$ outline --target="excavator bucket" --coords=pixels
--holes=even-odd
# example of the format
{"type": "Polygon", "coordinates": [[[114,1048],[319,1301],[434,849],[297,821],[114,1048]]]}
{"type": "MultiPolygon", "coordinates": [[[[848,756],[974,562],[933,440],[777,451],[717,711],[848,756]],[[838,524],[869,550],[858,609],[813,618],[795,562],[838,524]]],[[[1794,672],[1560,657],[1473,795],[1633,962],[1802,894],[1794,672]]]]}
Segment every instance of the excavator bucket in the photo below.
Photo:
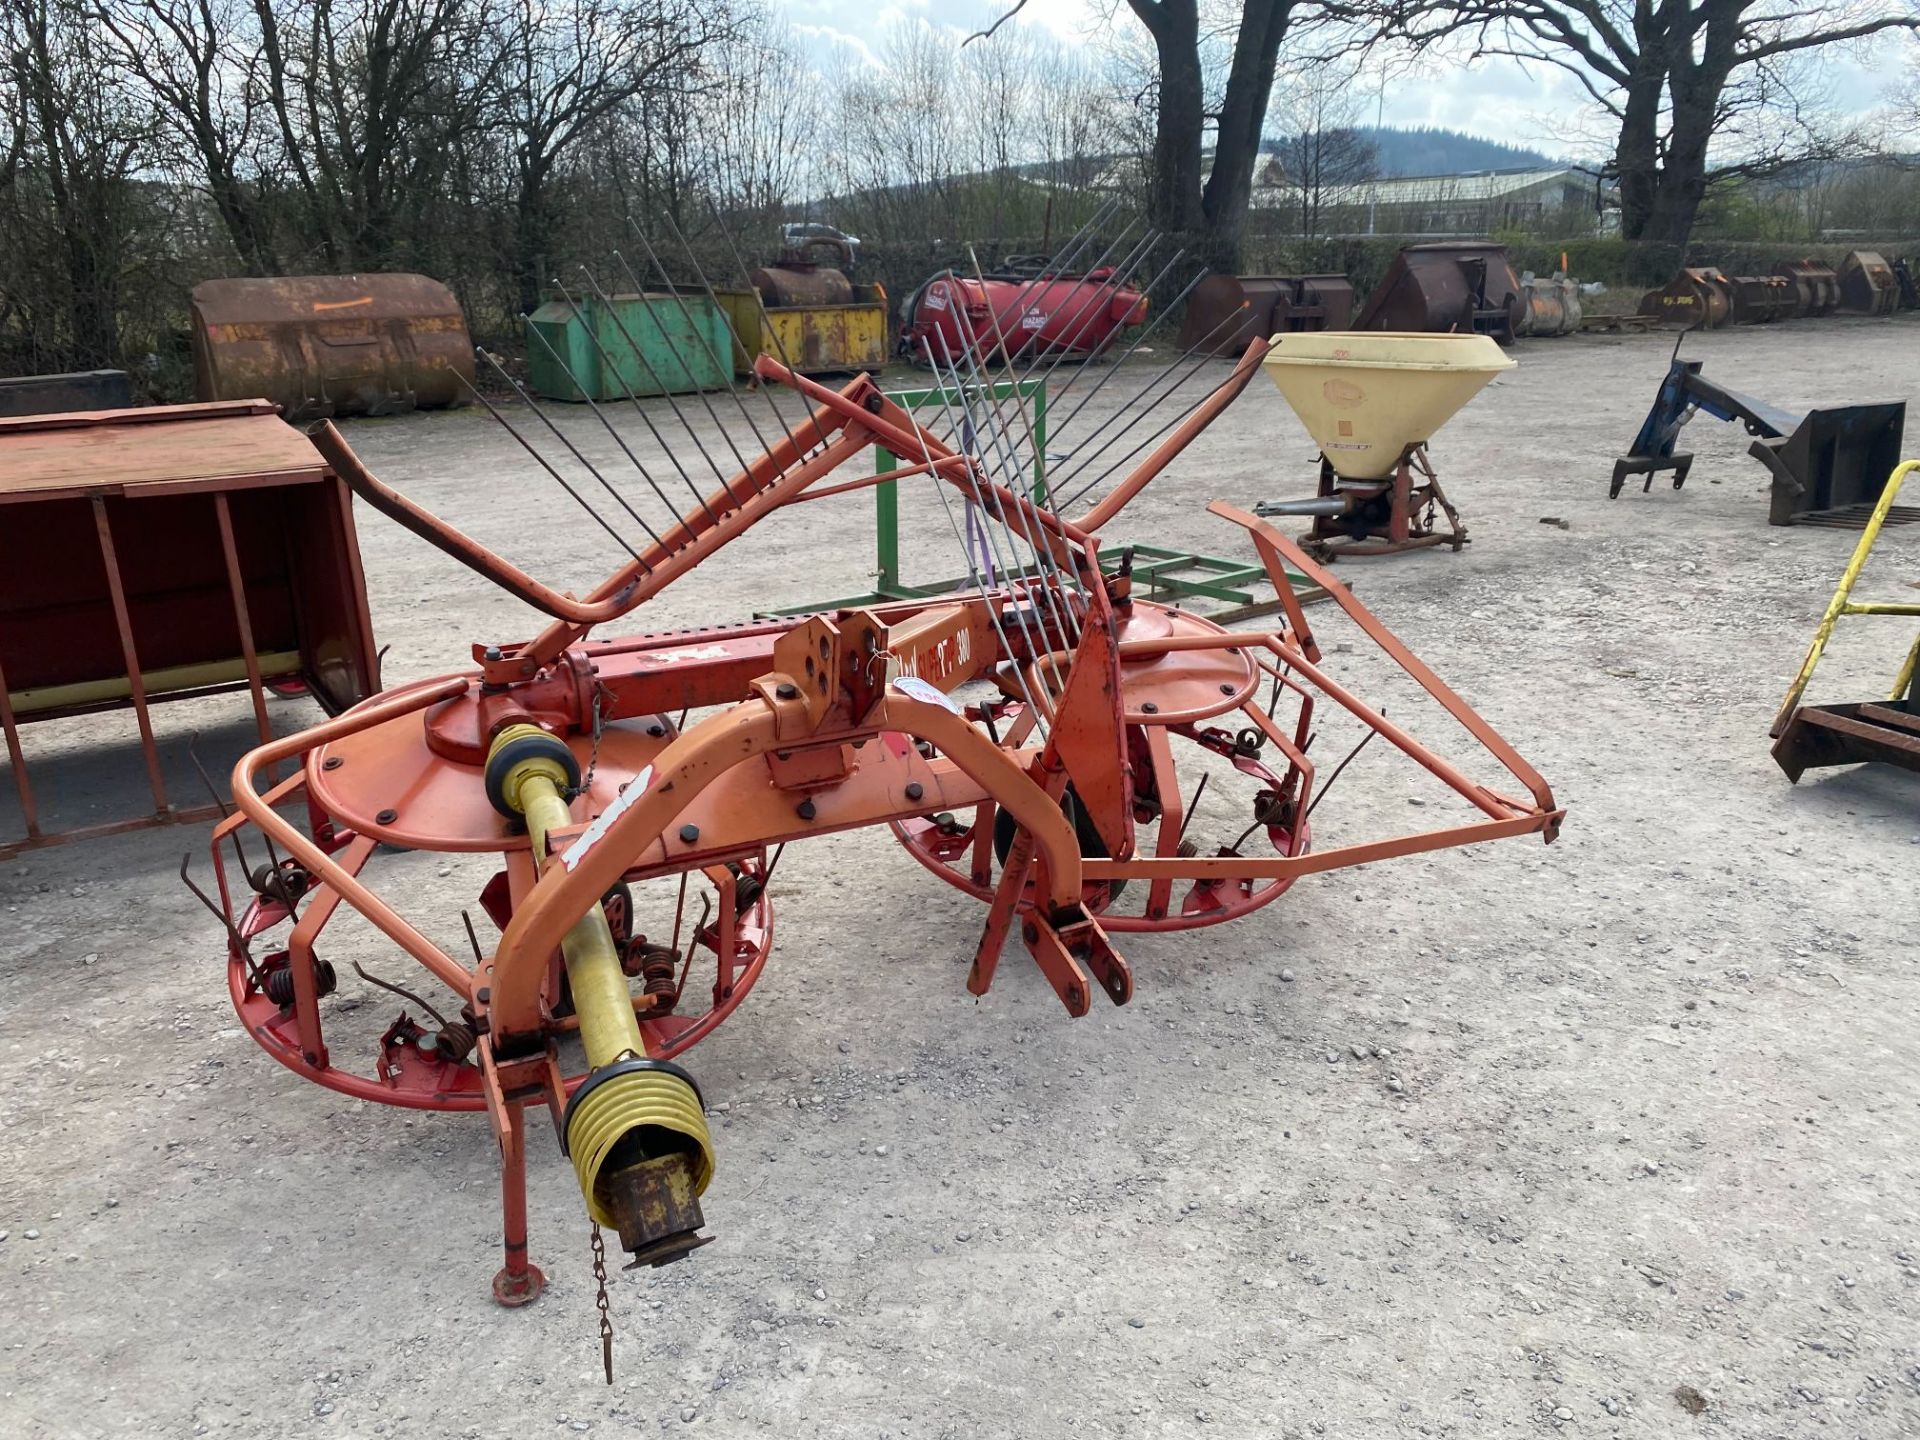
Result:
{"type": "Polygon", "coordinates": [[[380,415],[462,404],[475,375],[470,338],[458,301],[445,285],[418,274],[380,274],[211,280],[198,285],[192,293],[191,328],[197,399],[204,401],[264,398],[279,404],[290,423],[355,414],[380,415]]]}

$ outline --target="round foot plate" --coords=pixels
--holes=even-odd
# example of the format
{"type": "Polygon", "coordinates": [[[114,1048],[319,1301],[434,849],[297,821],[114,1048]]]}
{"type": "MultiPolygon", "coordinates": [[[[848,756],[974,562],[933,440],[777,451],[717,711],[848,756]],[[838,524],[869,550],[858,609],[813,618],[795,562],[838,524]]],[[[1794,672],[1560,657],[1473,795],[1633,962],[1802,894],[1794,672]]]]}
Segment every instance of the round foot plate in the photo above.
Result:
{"type": "Polygon", "coordinates": [[[497,1303],[506,1308],[518,1308],[529,1304],[538,1299],[543,1291],[545,1282],[544,1274],[537,1266],[529,1265],[523,1275],[513,1276],[503,1267],[492,1280],[493,1296],[497,1303]]]}

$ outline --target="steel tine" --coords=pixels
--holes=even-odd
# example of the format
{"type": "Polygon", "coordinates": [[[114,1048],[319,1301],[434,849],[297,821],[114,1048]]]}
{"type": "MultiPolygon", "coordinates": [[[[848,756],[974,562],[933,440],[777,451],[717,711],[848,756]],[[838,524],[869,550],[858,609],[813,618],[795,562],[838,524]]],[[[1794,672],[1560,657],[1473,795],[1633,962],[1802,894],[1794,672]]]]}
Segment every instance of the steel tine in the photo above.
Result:
{"type": "MultiPolygon", "coordinates": [[[[1041,378],[1043,384],[1049,381],[1069,352],[1070,345],[1077,342],[1100,313],[1099,301],[1110,303],[1112,296],[1118,293],[1142,258],[1161,237],[1160,232],[1149,230],[1121,263],[1115,266],[1108,282],[1103,282],[1096,288],[1093,300],[1084,302],[1076,315],[1077,322],[1067,341],[1057,348],[1041,378]]],[[[1038,364],[1037,359],[1027,372],[1029,378],[1038,364]]],[[[1083,363],[1095,358],[1089,353],[1083,359],[1083,363]]]]}
{"type": "MultiPolygon", "coordinates": [[[[1124,466],[1143,450],[1176,426],[1195,411],[1213,394],[1216,387],[1210,388],[1184,407],[1118,460],[1077,490],[1072,497],[1059,503],[1071,506],[1108,476],[1124,466]]],[[[1175,382],[1156,403],[1141,415],[1141,420],[1194,375],[1205,361],[1214,357],[1204,354],[1181,379],[1175,382]]],[[[1089,464],[1116,441],[1131,431],[1140,422],[1136,418],[1107,441],[1095,455],[1087,460],[1089,464]]],[[[1074,471],[1067,479],[1077,478],[1087,466],[1082,466],[1074,471]]]]}
{"type": "MultiPolygon", "coordinates": [[[[1147,283],[1142,293],[1150,296],[1152,291],[1187,253],[1188,247],[1182,246],[1147,283]]],[[[1163,310],[1147,326],[1143,326],[1140,334],[1111,364],[1118,364],[1134,353],[1143,340],[1167,313],[1163,310]]],[[[1069,392],[1088,368],[1083,364],[1071,373],[1058,392],[1049,391],[1049,405],[1055,404],[1069,392]]],[[[1187,292],[1183,290],[1171,303],[1176,306],[1187,292]]],[[[1207,273],[1203,268],[1195,278],[1195,284],[1200,276],[1207,273]]],[[[1051,367],[1046,378],[1050,381],[1053,373],[1051,367]]],[[[1089,355],[1088,360],[1095,358],[1089,355]]]]}
{"type": "MultiPolygon", "coordinates": [[[[1139,223],[1138,218],[1128,220],[1119,233],[1098,253],[1091,265],[1084,267],[1087,272],[1100,268],[1117,247],[1125,241],[1139,223]]],[[[1015,373],[1017,365],[1013,355],[1007,354],[1004,359],[1010,375],[1015,373]]],[[[1035,343],[1036,358],[1028,364],[1028,375],[1038,365],[1042,347],[1035,343]]],[[[989,317],[998,322],[997,312],[989,305],[989,317]]],[[[1063,272],[1056,271],[1054,278],[1058,278],[1063,272]]]]}
{"type": "Polygon", "coordinates": [[[248,942],[224,910],[191,878],[190,869],[193,853],[189,850],[184,852],[179,872],[180,879],[189,890],[219,921],[255,979],[256,984],[260,983],[259,973],[252,960],[248,942]]]}
{"type": "MultiPolygon", "coordinates": [[[[1002,476],[1015,496],[1034,504],[1027,464],[1022,460],[1018,444],[1007,421],[1000,399],[994,392],[995,383],[1013,386],[1010,398],[1015,413],[1025,425],[1026,412],[1021,402],[1022,381],[994,381],[981,372],[971,349],[962,350],[961,358],[966,364],[982,403],[991,407],[994,420],[994,434],[999,443],[1002,476]]],[[[1042,547],[1035,535],[1031,515],[1023,512],[1021,518],[1028,543],[1036,551],[1036,562],[1060,575],[1060,568],[1049,547],[1042,547]]],[[[949,352],[947,363],[957,371],[958,366],[949,352]]],[[[1066,576],[1077,590],[1077,578],[1066,576]]],[[[947,349],[943,337],[942,348],[947,349]]]]}
{"type": "MultiPolygon", "coordinates": [[[[762,320],[762,333],[773,338],[780,363],[789,370],[793,368],[789,357],[757,288],[751,284],[751,275],[732,235],[709,197],[709,209],[722,236],[725,240],[746,288],[753,295],[755,304],[762,320]]],[[[806,412],[817,437],[808,447],[828,444],[828,438],[809,407],[806,412]]],[[[793,443],[800,444],[796,436],[793,443]]]]}
{"type": "Polygon", "coordinates": [[[651,526],[606,479],[594,465],[533,398],[530,392],[513,380],[497,362],[493,362],[496,370],[514,389],[517,395],[542,422],[568,452],[647,533],[654,543],[665,549],[664,542],[651,526]]]}
{"type": "MultiPolygon", "coordinates": [[[[459,381],[487,411],[560,486],[584,510],[634,559],[650,574],[652,569],[627,540],[588,503],[545,457],[474,385],[456,372],[459,381]]],[[[484,349],[476,349],[477,353],[499,370],[498,362],[484,349]]]]}
{"type": "Polygon", "coordinates": [[[1121,438],[1149,417],[1209,359],[1216,358],[1204,348],[1225,325],[1238,319],[1238,311],[1228,313],[1192,346],[1151,379],[1143,389],[1139,398],[1144,399],[1186,360],[1198,356],[1191,368],[1173,380],[1160,395],[1147,403],[1118,409],[1099,424],[1087,437],[1088,442],[1097,437],[1125,413],[1131,415],[1126,423],[1103,443],[1084,461],[1073,467],[1062,478],[1063,484],[1082,474],[1089,465],[1121,438]]]}
{"type": "MultiPolygon", "coordinates": [[[[645,481],[683,528],[687,528],[685,518],[661,489],[596,402],[538,327],[529,324],[528,328],[582,396],[589,408],[645,481]]],[[[584,327],[600,358],[618,378],[619,372],[612,358],[599,343],[591,315],[586,314],[584,327]]],[[[583,312],[563,285],[556,280],[556,285],[577,317],[583,312]]],[[[629,388],[629,399],[634,399],[629,388]]]]}
{"type": "MultiPolygon", "coordinates": [[[[1096,283],[1088,296],[1083,297],[1068,322],[1068,333],[1056,345],[1052,356],[1048,357],[1043,346],[1037,345],[1024,373],[1016,377],[1022,383],[1031,380],[1043,362],[1049,362],[1041,382],[1048,380],[1097,314],[1096,305],[1116,291],[1135,261],[1135,257],[1150,247],[1157,233],[1149,228],[1129,252],[1122,263],[1113,267],[1108,280],[1096,283]]],[[[1111,244],[1088,270],[1098,269],[1112,250],[1111,244]]],[[[1014,374],[1014,366],[1010,356],[1008,362],[1009,373],[1014,374]]]]}
{"type": "MultiPolygon", "coordinates": [[[[1043,545],[1036,532],[1033,515],[1020,508],[1020,532],[1034,555],[1036,574],[1043,583],[1043,601],[1063,637],[1077,638],[1078,628],[1072,613],[1072,606],[1056,581],[1047,578],[1049,570],[1057,578],[1061,573],[1049,547],[1043,545]]],[[[1001,468],[1010,467],[1014,473],[1008,480],[1009,488],[1018,499],[1029,499],[1020,482],[1021,463],[1016,450],[1009,454],[1007,450],[1008,434],[990,387],[981,377],[969,350],[963,350],[962,356],[974,381],[974,391],[994,409],[993,437],[999,440],[1003,456],[1001,468]]],[[[1003,509],[998,518],[1009,539],[1009,548],[1016,554],[1014,521],[1003,509]]],[[[1055,684],[1060,685],[1062,681],[1058,666],[1054,663],[1055,684]]],[[[949,354],[948,363],[957,377],[958,370],[949,354]]],[[[968,392],[964,385],[960,393],[964,399],[968,392]]]]}
{"type": "MultiPolygon", "coordinates": [[[[710,195],[707,201],[709,214],[721,236],[726,242],[735,264],[739,268],[745,291],[753,295],[757,309],[764,320],[767,308],[761,303],[757,288],[752,285],[750,272],[746,271],[743,260],[710,195]]],[[[797,454],[805,454],[812,446],[803,445],[782,413],[774,397],[755,376],[751,387],[760,393],[797,454]]],[[[749,349],[733,322],[731,312],[722,307],[722,313],[726,317],[729,331],[744,354],[749,349]]],[[[695,267],[704,282],[706,278],[695,260],[695,267]]],[[[710,285],[708,294],[718,296],[710,285]]]]}
{"type": "Polygon", "coordinates": [[[1047,258],[1047,262],[1018,289],[1013,302],[1013,309],[1016,314],[1025,308],[1027,299],[1039,285],[1066,272],[1085,246],[1093,240],[1098,228],[1123,206],[1118,197],[1109,196],[1068,240],[1065,245],[1047,258]]]}
{"type": "MultiPolygon", "coordinates": [[[[1053,355],[1048,357],[1044,349],[1038,349],[1028,368],[1029,375],[1044,361],[1051,360],[1049,371],[1079,341],[1095,318],[1102,301],[1108,301],[1123,286],[1141,259],[1161,237],[1161,232],[1148,227],[1120,260],[1109,263],[1108,278],[1093,283],[1091,295],[1083,299],[1069,320],[1069,332],[1065,340],[1056,345],[1053,355]]],[[[1090,269],[1102,268],[1099,263],[1090,269]]]]}
{"type": "MultiPolygon", "coordinates": [[[[1040,383],[1043,387],[1050,382],[1053,375],[1065,353],[1063,348],[1060,353],[1055,356],[1045,375],[1040,378],[1040,383]]],[[[1029,444],[1037,461],[1044,465],[1044,457],[1040,452],[1040,447],[1037,439],[1034,435],[1029,425],[1027,429],[1029,444]]],[[[1016,401],[1020,392],[1030,382],[1031,371],[1030,369],[1028,377],[1015,379],[1016,401]]],[[[978,259],[969,246],[969,253],[973,260],[977,274],[979,271],[978,259]]],[[[1058,435],[1064,427],[1057,424],[1052,427],[1054,435],[1058,435]]],[[[1150,231],[1147,238],[1143,240],[1143,245],[1149,243],[1154,233],[1150,231]]],[[[1019,412],[1024,423],[1025,419],[1025,412],[1023,408],[1019,412]]],[[[1049,495],[1052,491],[1051,477],[1049,477],[1049,495]]],[[[1116,274],[1124,275],[1127,271],[1119,270],[1116,274]]],[[[1002,341],[1002,349],[1004,354],[1004,341],[1002,341]]],[[[1071,380],[1068,387],[1063,387],[1063,393],[1065,388],[1070,388],[1071,380]]],[[[1054,397],[1049,396],[1050,403],[1054,397]]],[[[1076,379],[1079,372],[1075,371],[1076,379]]],[[[1054,514],[1058,513],[1056,508],[1054,514]]],[[[984,276],[982,282],[984,286],[984,276]]]]}
{"type": "MultiPolygon", "coordinates": [[[[995,610],[985,582],[953,508],[950,480],[935,470],[925,430],[916,423],[914,433],[920,441],[923,459],[928,466],[928,475],[934,484],[967,567],[968,574],[987,609],[989,619],[1006,652],[1011,656],[1016,649],[1007,633],[1002,615],[995,610]]],[[[1015,678],[1035,720],[1044,733],[1042,722],[1045,712],[1035,701],[1031,691],[1015,663],[1015,678]]],[[[929,368],[935,370],[936,394],[944,411],[951,418],[943,383],[940,379],[930,347],[927,347],[929,368]]],[[[963,462],[970,467],[972,462],[961,451],[963,462]]],[[[974,488],[968,471],[968,489],[974,488]]],[[[1030,637],[1025,643],[1031,648],[1030,637]]],[[[1023,625],[1023,637],[1027,634],[1023,625]]]]}
{"type": "MultiPolygon", "coordinates": [[[[695,275],[701,289],[735,342],[740,342],[730,313],[720,302],[700,265],[691,245],[671,215],[662,210],[660,217],[676,240],[695,275]]],[[[735,378],[731,347],[724,362],[713,350],[703,331],[695,328],[695,332],[711,358],[720,369],[726,380],[728,392],[763,452],[770,447],[741,396],[735,378]]],[[[627,218],[630,228],[636,225],[630,214],[627,218]]],[[[739,347],[745,351],[743,342],[739,347]]],[[[744,458],[741,465],[746,468],[744,458]]]]}
{"type": "MultiPolygon", "coordinates": [[[[1050,421],[1050,431],[1062,433],[1127,359],[1131,357],[1192,290],[1210,271],[1203,265],[1182,289],[1141,332],[1122,354],[1114,359],[1094,387],[1077,402],[1074,409],[1058,422],[1050,421]]],[[[1075,372],[1062,387],[1058,396],[1049,395],[1050,403],[1065,396],[1085,371],[1081,369],[1075,372]]],[[[1156,285],[1175,261],[1171,262],[1149,285],[1156,285]]],[[[1176,261],[1187,252],[1184,248],[1174,256],[1176,261]]],[[[1169,365],[1179,363],[1178,358],[1169,365]]]]}
{"type": "MultiPolygon", "coordinates": [[[[932,470],[932,456],[927,446],[925,433],[916,425],[915,430],[921,441],[923,457],[934,480],[969,572],[987,608],[990,620],[1009,658],[1015,681],[1044,739],[1048,709],[1038,703],[1017,660],[1011,658],[1016,650],[1006,629],[1003,615],[995,612],[972,552],[953,511],[948,479],[932,470]]],[[[938,361],[927,338],[923,336],[921,342],[935,380],[935,394],[957,433],[958,425],[949,409],[947,382],[940,372],[938,361]]],[[[1022,633],[1024,647],[1031,655],[1039,652],[1020,612],[1016,608],[1013,620],[1022,633]]],[[[979,491],[972,474],[972,460],[961,451],[968,467],[962,472],[967,489],[977,498],[979,491]]]]}
{"type": "MultiPolygon", "coordinates": [[[[1010,397],[1015,411],[1025,428],[1029,447],[1035,460],[1044,463],[1027,417],[1023,402],[1025,386],[1013,373],[1009,364],[1006,368],[1006,380],[999,382],[1011,385],[1012,393],[1010,397]]],[[[995,349],[1004,358],[1007,353],[1005,336],[997,315],[989,306],[989,316],[994,328],[995,349]]],[[[984,291],[986,280],[973,247],[969,244],[968,253],[976,277],[984,291]]],[[[992,401],[997,419],[1005,423],[999,400],[990,387],[986,393],[992,401]]],[[[988,359],[986,376],[990,380],[992,365],[988,359]]],[[[1018,447],[1016,443],[1015,450],[1017,459],[1018,447]]],[[[979,347],[968,347],[974,351],[979,347]]]]}
{"type": "MultiPolygon", "coordinates": [[[[977,511],[981,513],[981,529],[995,558],[1011,584],[1014,579],[1029,580],[1025,567],[1007,564],[1007,556],[1018,558],[1017,546],[1006,518],[988,507],[986,496],[971,464],[965,473],[967,486],[977,511]],[[996,533],[1004,533],[1008,542],[1004,556],[995,540],[996,533]]],[[[948,353],[946,357],[947,370],[944,374],[932,355],[931,344],[927,346],[939,387],[940,398],[944,407],[948,386],[962,406],[967,406],[967,385],[954,363],[944,337],[941,335],[941,348],[948,353]]],[[[1037,640],[1017,609],[1013,615],[1034,658],[1051,654],[1050,648],[1044,646],[1044,634],[1037,640]]],[[[1056,687],[1062,684],[1057,665],[1054,669],[1056,687]]]]}
{"type": "MultiPolygon", "coordinates": [[[[731,394],[733,369],[731,353],[723,365],[700,328],[694,321],[692,313],[657,252],[630,214],[627,218],[630,229],[645,251],[651,264],[674,301],[689,329],[699,338],[709,357],[721,373],[731,394]]],[[[741,471],[748,470],[748,463],[709,400],[703,388],[698,393],[703,407],[714,421],[741,471]]],[[[661,331],[676,359],[691,378],[691,371],[677,345],[662,327],[661,331]]],[[[723,313],[715,303],[715,314],[723,313]]]]}
{"type": "MultiPolygon", "coordinates": [[[[591,271],[583,264],[580,268],[582,275],[595,295],[606,307],[617,328],[634,352],[636,357],[660,387],[663,396],[684,427],[693,433],[668,392],[663,378],[647,358],[637,341],[621,319],[612,299],[601,286],[591,271]]],[[[691,492],[705,503],[699,487],[692,479],[685,466],[680,460],[676,449],[666,439],[649,418],[648,427],[691,492]]],[[[721,487],[726,492],[729,504],[739,504],[723,478],[721,487]]],[[[636,291],[640,288],[635,280],[636,291]]],[[[645,417],[643,408],[640,412],[645,417]]]]}
{"type": "MultiPolygon", "coordinates": [[[[727,496],[729,504],[737,507],[740,502],[733,494],[727,475],[715,460],[682,409],[674,392],[655,366],[645,359],[644,353],[622,324],[622,332],[660,386],[661,394],[699,453],[720,483],[727,496]]],[[[655,327],[690,384],[694,379],[692,369],[688,366],[663,325],[656,320],[655,327]]],[[[611,254],[633,286],[636,294],[645,297],[645,289],[621,252],[615,249],[611,254]]],[[[583,265],[582,274],[589,274],[583,265]]],[[[695,391],[704,398],[704,391],[695,391]]]]}
{"type": "Polygon", "coordinates": [[[1109,196],[1070,239],[1063,248],[1048,256],[1047,263],[1016,292],[1014,306],[1016,313],[1025,307],[1026,300],[1036,287],[1069,272],[1085,248],[1095,241],[1099,227],[1105,224],[1123,209],[1123,202],[1117,197],[1109,196]]]}
{"type": "MultiPolygon", "coordinates": [[[[1000,319],[1000,308],[989,304],[987,308],[989,321],[993,326],[997,349],[1008,379],[1014,381],[1016,392],[1030,380],[1044,355],[1042,348],[1036,344],[1034,357],[1023,376],[1019,371],[1015,357],[1000,319]]],[[[1097,269],[1138,221],[1129,221],[1120,234],[1103,249],[1089,270],[1097,269]]],[[[1095,286],[1094,297],[1083,299],[1073,318],[1079,320],[1088,313],[1093,298],[1097,298],[1106,285],[1095,286]]],[[[973,261],[975,272],[984,293],[986,282],[973,249],[969,245],[969,255],[973,261]]],[[[1048,377],[1066,352],[1067,346],[1063,344],[1058,348],[1048,372],[1048,377]]],[[[1011,310],[1017,324],[1024,308],[1024,299],[1017,299],[1011,310]]],[[[1148,243],[1155,232],[1149,230],[1135,249],[1135,254],[1148,243]]],[[[988,365],[991,370],[991,357],[985,357],[988,365]]],[[[1116,269],[1115,275],[1120,275],[1125,272],[1116,269]]]]}

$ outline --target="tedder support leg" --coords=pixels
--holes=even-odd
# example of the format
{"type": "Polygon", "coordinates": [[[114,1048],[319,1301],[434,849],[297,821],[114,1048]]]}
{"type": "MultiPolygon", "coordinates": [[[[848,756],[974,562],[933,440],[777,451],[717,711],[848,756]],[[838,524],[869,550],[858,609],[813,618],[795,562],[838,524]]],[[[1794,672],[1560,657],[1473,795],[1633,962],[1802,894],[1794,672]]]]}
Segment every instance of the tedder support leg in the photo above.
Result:
{"type": "Polygon", "coordinates": [[[527,1305],[539,1298],[545,1284],[543,1272],[528,1260],[528,1221],[525,1158],[525,1129],[523,1103],[513,1100],[503,1106],[506,1125],[502,1151],[502,1196],[504,1263],[493,1279],[493,1296],[500,1305],[511,1308],[527,1305]]]}

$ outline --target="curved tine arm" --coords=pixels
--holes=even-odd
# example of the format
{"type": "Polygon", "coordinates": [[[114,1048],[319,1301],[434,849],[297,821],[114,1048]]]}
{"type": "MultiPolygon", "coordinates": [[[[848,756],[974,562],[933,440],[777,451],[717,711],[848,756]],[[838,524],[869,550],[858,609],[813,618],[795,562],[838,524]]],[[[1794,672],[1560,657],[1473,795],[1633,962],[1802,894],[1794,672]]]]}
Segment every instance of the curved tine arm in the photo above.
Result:
{"type": "Polygon", "coordinates": [[[915,700],[896,691],[888,691],[871,721],[880,728],[931,742],[964,773],[983,787],[994,801],[1031,834],[1046,860],[1053,907],[1060,910],[1078,903],[1083,893],[1082,862],[1077,833],[1063,811],[1032,778],[1025,767],[966,720],[963,714],[934,702],[915,700]]]}
{"type": "MultiPolygon", "coordinates": [[[[537,882],[517,908],[501,938],[489,979],[492,1026],[500,1036],[532,1035],[541,1029],[540,994],[549,958],[568,929],[622,877],[642,852],[657,844],[670,858],[679,840],[668,838],[670,827],[691,802],[724,773],[773,749],[794,746],[793,736],[780,737],[777,713],[758,698],[711,716],[673,740],[597,819],[613,823],[573,841],[557,863],[546,863],[537,882]]],[[[1019,763],[959,715],[938,704],[913,700],[896,692],[887,694],[860,730],[897,732],[930,741],[1032,833],[1046,859],[1056,909],[1078,903],[1082,892],[1082,864],[1075,831],[1065,815],[1019,763]]]]}
{"type": "Polygon", "coordinates": [[[393,720],[465,692],[470,681],[463,677],[453,677],[368,703],[319,726],[254,749],[239,759],[230,781],[236,807],[312,874],[459,995],[470,998],[475,984],[472,973],[420,933],[309,838],[280,816],[254,786],[255,773],[268,765],[300,756],[319,745],[393,720]]]}
{"type": "Polygon", "coordinates": [[[593,625],[625,613],[630,586],[612,597],[596,602],[583,602],[555,591],[383,483],[366,468],[330,421],[322,421],[308,432],[311,442],[350,489],[381,513],[523,601],[549,615],[572,624],[593,625]]]}
{"type": "MultiPolygon", "coordinates": [[[[1208,508],[1210,512],[1246,528],[1280,601],[1289,626],[1307,660],[1318,663],[1321,655],[1303,607],[1287,574],[1285,557],[1273,541],[1284,538],[1260,518],[1222,501],[1213,501],[1208,508]]],[[[1309,563],[1303,573],[1322,584],[1331,579],[1319,566],[1309,563]]],[[[1293,553],[1305,555],[1287,542],[1293,553]]]]}
{"type": "MultiPolygon", "coordinates": [[[[1321,587],[1357,625],[1516,778],[1526,786],[1542,812],[1556,809],[1550,788],[1534,768],[1468,704],[1417,657],[1330,572],[1310,558],[1301,547],[1268,522],[1218,500],[1209,505],[1209,511],[1246,528],[1264,550],[1269,549],[1321,587]]],[[[1283,596],[1290,593],[1283,570],[1270,574],[1283,596]]],[[[1389,727],[1374,725],[1385,732],[1389,727]]]]}
{"type": "Polygon", "coordinates": [[[1244,390],[1271,347],[1268,339],[1254,338],[1230,374],[1150,456],[1092,508],[1073,523],[1080,530],[1097,533],[1207,427],[1244,390]]]}

